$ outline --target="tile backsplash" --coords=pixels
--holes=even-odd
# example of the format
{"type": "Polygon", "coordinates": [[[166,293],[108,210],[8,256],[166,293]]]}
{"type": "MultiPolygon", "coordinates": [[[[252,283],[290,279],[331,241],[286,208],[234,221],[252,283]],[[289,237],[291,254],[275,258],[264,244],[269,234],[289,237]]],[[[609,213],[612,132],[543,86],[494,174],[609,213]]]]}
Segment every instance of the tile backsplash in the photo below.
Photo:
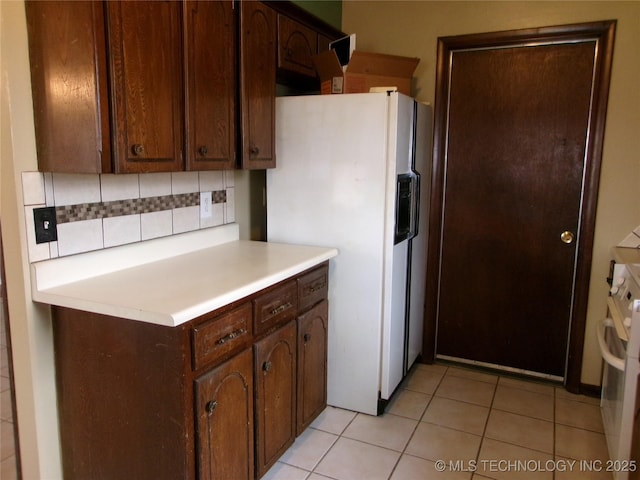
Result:
{"type": "Polygon", "coordinates": [[[235,222],[234,171],[226,171],[135,174],[64,174],[33,172],[22,172],[23,196],[28,240],[29,260],[33,262],[167,236],[235,222]],[[33,209],[45,207],[55,207],[58,241],[36,244],[33,209]],[[201,215],[201,199],[208,204],[205,213],[201,215]]]}

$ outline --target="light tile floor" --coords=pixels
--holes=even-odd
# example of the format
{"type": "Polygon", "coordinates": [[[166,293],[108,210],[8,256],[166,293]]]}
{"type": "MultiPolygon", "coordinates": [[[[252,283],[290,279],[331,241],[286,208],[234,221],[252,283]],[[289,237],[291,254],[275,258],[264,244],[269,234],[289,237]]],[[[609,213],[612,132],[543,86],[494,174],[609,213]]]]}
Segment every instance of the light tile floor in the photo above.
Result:
{"type": "Polygon", "coordinates": [[[608,455],[601,419],[598,399],[569,393],[562,387],[448,365],[416,365],[405,380],[382,416],[376,417],[332,407],[327,408],[263,478],[267,480],[360,480],[501,479],[588,480],[613,478],[604,469],[608,455]]]}

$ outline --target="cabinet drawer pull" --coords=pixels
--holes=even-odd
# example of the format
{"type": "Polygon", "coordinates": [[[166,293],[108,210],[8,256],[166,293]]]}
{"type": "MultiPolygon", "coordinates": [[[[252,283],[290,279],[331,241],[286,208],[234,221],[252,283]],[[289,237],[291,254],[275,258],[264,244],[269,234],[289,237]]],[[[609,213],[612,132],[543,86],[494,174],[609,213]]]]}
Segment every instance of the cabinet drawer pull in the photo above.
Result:
{"type": "Polygon", "coordinates": [[[322,283],[310,286],[309,290],[308,288],[308,293],[314,293],[321,290],[325,288],[325,284],[324,282],[322,283]]]}
{"type": "Polygon", "coordinates": [[[205,408],[209,416],[213,414],[214,410],[217,408],[218,402],[214,400],[207,402],[205,408]]]}
{"type": "Polygon", "coordinates": [[[144,148],[142,144],[134,144],[131,148],[133,154],[137,156],[140,155],[142,155],[144,152],[144,148]]]}
{"type": "Polygon", "coordinates": [[[203,145],[204,146],[199,147],[198,152],[203,157],[207,155],[208,151],[208,150],[207,146],[203,145]]]}
{"type": "Polygon", "coordinates": [[[234,339],[239,336],[245,333],[247,329],[241,328],[237,330],[236,330],[221,338],[216,341],[216,345],[222,345],[226,343],[228,341],[234,339]]]}
{"type": "Polygon", "coordinates": [[[264,362],[262,368],[263,371],[268,372],[270,371],[272,367],[272,362],[270,361],[266,361],[268,362],[264,362]]]}
{"type": "Polygon", "coordinates": [[[307,333],[305,333],[303,337],[305,343],[308,343],[311,339],[311,334],[307,333]]]}
{"type": "Polygon", "coordinates": [[[285,303],[287,304],[283,304],[271,310],[270,314],[273,316],[283,312],[284,311],[292,307],[292,304],[289,302],[285,303]]]}

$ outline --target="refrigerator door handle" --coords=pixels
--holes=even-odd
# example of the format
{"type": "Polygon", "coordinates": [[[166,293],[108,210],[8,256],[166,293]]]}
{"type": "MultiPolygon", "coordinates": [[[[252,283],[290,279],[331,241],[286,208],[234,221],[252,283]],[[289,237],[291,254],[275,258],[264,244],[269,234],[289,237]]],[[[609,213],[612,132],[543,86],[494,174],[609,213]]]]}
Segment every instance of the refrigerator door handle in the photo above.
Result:
{"type": "Polygon", "coordinates": [[[407,239],[411,239],[417,236],[419,232],[419,222],[420,200],[421,176],[418,172],[412,170],[413,178],[412,201],[413,202],[411,216],[411,230],[407,239]]]}

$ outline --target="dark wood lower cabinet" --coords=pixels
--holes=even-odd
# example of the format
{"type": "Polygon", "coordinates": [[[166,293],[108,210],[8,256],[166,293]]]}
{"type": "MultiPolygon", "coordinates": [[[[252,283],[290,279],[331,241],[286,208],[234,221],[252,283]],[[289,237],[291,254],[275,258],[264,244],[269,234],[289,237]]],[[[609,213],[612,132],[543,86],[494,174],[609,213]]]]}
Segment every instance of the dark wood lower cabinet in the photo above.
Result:
{"type": "Polygon", "coordinates": [[[235,480],[260,478],[326,406],[327,263],[177,327],[168,327],[60,307],[53,307],[54,340],[63,471],[65,480],[177,479],[184,480],[235,480]],[[264,315],[281,319],[261,332],[255,325],[265,325],[264,315]]]}
{"type": "Polygon", "coordinates": [[[65,308],[53,307],[60,438],[64,479],[118,480],[125,478],[140,480],[175,479],[194,479],[195,462],[192,413],[193,389],[185,371],[183,351],[188,332],[184,329],[164,327],[65,308]]]}
{"type": "Polygon", "coordinates": [[[324,300],[309,311],[298,317],[298,366],[297,389],[297,435],[301,434],[326,407],[327,393],[327,340],[328,318],[328,301],[324,300]]]}
{"type": "Polygon", "coordinates": [[[253,478],[254,468],[254,454],[253,415],[254,407],[252,349],[248,349],[195,380],[198,457],[198,479],[242,479],[253,478]]]}
{"type": "Polygon", "coordinates": [[[256,343],[254,347],[256,398],[256,471],[258,477],[262,476],[276,461],[294,441],[296,434],[296,417],[295,413],[296,397],[296,322],[292,321],[283,327],[256,343]]]}

